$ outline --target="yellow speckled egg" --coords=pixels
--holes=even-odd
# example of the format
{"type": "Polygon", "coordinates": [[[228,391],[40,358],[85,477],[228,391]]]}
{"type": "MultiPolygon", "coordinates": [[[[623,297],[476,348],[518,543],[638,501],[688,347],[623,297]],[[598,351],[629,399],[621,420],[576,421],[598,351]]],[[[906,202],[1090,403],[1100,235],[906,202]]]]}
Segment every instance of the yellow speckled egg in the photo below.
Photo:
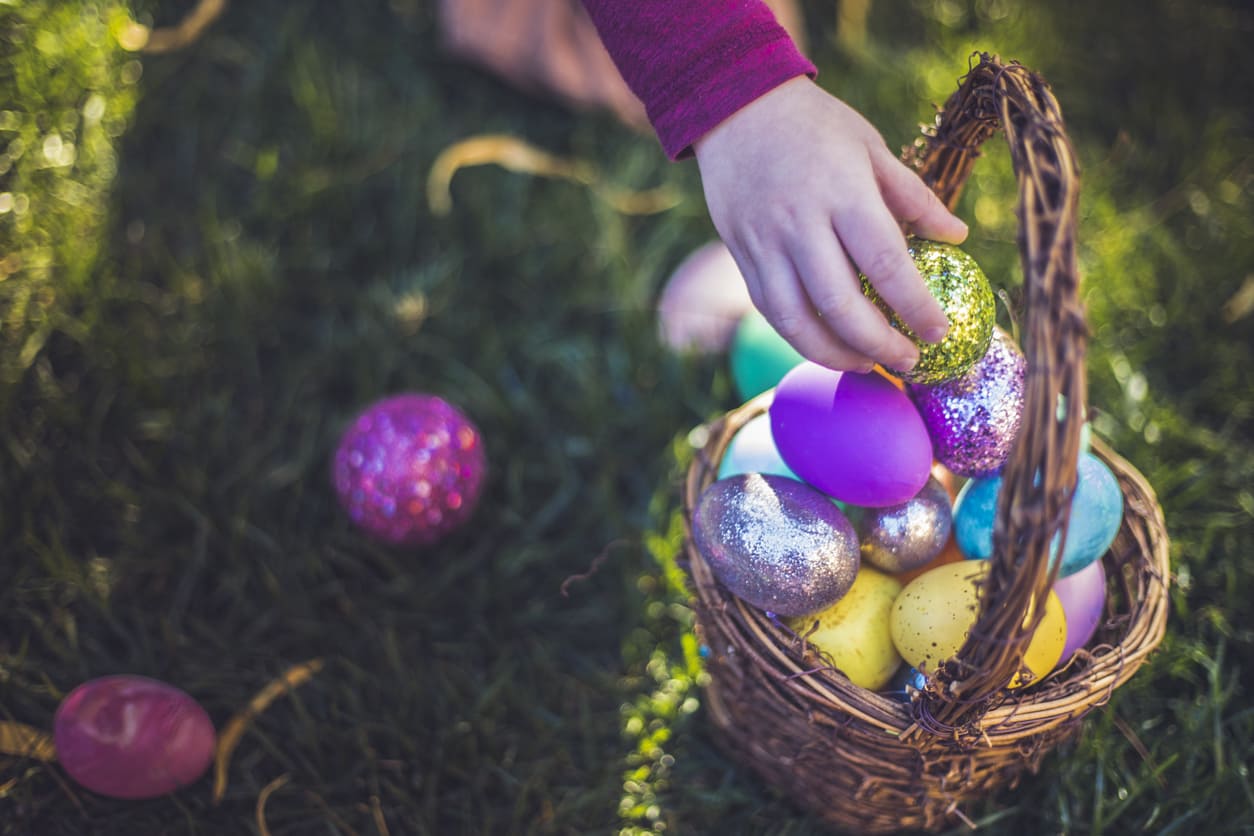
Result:
{"type": "Polygon", "coordinates": [[[859,569],[851,587],[839,601],[816,614],[791,620],[788,625],[821,652],[857,686],[878,691],[889,682],[902,661],[890,634],[889,623],[893,602],[902,589],[902,584],[895,578],[864,563],[859,569]]]}
{"type": "MultiPolygon", "coordinates": [[[[894,601],[890,616],[890,633],[896,649],[909,665],[931,672],[960,650],[978,616],[979,593],[978,582],[989,569],[986,561],[966,561],[937,566],[908,583],[894,601]]],[[[1032,678],[1016,677],[1010,687],[1017,687],[1047,675],[1059,661],[1066,639],[1066,623],[1061,603],[1056,594],[1050,591],[1043,618],[1025,653],[1024,663],[1032,678]]]]}

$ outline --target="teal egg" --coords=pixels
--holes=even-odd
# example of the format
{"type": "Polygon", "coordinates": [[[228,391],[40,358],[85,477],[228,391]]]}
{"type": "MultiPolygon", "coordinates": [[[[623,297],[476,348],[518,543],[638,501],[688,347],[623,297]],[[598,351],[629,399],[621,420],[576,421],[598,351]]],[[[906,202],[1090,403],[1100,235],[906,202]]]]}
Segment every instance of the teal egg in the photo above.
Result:
{"type": "MultiPolygon", "coordinates": [[[[1083,420],[1081,424],[1079,443],[1081,453],[1089,452],[1091,445],[1091,425],[1087,420],[1083,420]]],[[[1065,395],[1060,394],[1058,397],[1057,418],[1060,423],[1066,419],[1067,411],[1067,400],[1065,395]]],[[[1087,410],[1082,410],[1080,417],[1083,419],[1087,416],[1087,410]]]]}
{"type": "MultiPolygon", "coordinates": [[[[1117,479],[1106,464],[1090,453],[1083,453],[1079,461],[1076,490],[1072,502],[1066,544],[1062,552],[1059,577],[1067,577],[1085,568],[1101,557],[1110,547],[1121,525],[1123,516],[1123,495],[1117,479]]],[[[988,559],[992,554],[993,530],[1002,478],[996,477],[969,480],[960,491],[954,503],[953,532],[959,549],[970,559],[988,559]]],[[[1054,559],[1058,559],[1057,536],[1051,550],[1054,559]]]]}
{"type": "Polygon", "coordinates": [[[804,360],[803,356],[780,336],[761,313],[755,309],[747,313],[741,320],[736,330],[730,351],[730,364],[733,381],[741,400],[748,400],[776,386],[785,374],[804,360]]]}

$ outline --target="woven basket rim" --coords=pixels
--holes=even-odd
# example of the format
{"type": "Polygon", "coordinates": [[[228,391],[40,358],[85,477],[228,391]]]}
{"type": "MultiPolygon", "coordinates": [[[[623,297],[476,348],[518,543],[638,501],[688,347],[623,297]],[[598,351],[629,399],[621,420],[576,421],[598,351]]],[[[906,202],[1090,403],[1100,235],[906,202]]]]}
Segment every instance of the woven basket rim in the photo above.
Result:
{"type": "MultiPolygon", "coordinates": [[[[992,740],[1015,740],[1049,727],[1040,721],[1067,722],[1108,701],[1114,690],[1129,679],[1165,636],[1169,602],[1169,548],[1164,517],[1151,486],[1140,472],[1094,433],[1091,449],[1117,476],[1128,502],[1120,537],[1129,542],[1143,543],[1145,583],[1129,621],[1121,642],[1087,648],[1069,664],[978,715],[974,734],[992,740]],[[1138,520],[1149,530],[1149,539],[1131,530],[1138,520]]],[[[688,529],[685,545],[695,592],[704,612],[734,609],[747,629],[742,641],[759,646],[759,655],[779,676],[807,684],[815,701],[828,704],[887,732],[907,736],[921,729],[909,703],[854,685],[833,667],[816,667],[799,656],[799,638],[777,620],[725,590],[717,581],[688,529]]],[[[709,439],[690,466],[685,487],[685,525],[689,525],[693,510],[703,490],[715,480],[719,463],[731,438],[746,422],[766,413],[773,390],[760,395],[702,428],[709,439]]]]}

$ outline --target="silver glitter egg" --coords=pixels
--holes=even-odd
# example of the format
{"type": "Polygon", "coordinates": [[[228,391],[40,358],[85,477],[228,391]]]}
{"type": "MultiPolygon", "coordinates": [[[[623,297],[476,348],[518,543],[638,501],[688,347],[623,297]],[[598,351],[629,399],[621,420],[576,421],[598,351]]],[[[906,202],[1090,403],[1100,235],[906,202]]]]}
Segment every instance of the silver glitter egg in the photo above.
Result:
{"type": "Polygon", "coordinates": [[[693,541],[717,579],[734,595],[761,609],[786,617],[806,615],[825,609],[841,598],[851,587],[860,564],[858,537],[851,523],[826,495],[804,483],[781,476],[754,473],[736,475],[714,482],[701,495],[692,516],[693,541]]]}
{"type": "Polygon", "coordinates": [[[948,493],[942,484],[934,476],[929,478],[918,494],[906,502],[893,506],[863,509],[858,517],[861,557],[878,569],[894,574],[909,571],[927,563],[937,556],[945,546],[952,528],[952,510],[948,493]]]}

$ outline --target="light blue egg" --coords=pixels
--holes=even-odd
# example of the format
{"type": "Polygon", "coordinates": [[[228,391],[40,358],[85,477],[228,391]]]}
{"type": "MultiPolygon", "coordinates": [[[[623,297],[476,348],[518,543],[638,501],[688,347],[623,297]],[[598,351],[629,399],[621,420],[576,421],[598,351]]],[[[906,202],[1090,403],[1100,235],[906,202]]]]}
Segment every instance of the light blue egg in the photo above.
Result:
{"type": "MultiPolygon", "coordinates": [[[[1066,577],[1083,569],[1098,559],[1108,550],[1119,530],[1123,516],[1123,496],[1116,477],[1104,463],[1090,453],[1083,453],[1079,461],[1076,491],[1072,501],[1066,544],[1061,559],[1060,577],[1066,577]]],[[[959,492],[954,505],[953,532],[960,550],[970,559],[988,559],[992,553],[993,530],[1002,477],[969,480],[959,492]]],[[[1056,559],[1058,550],[1056,537],[1050,554],[1056,559]]]]}
{"type": "Polygon", "coordinates": [[[760,312],[754,308],[742,318],[736,330],[730,351],[730,364],[733,381],[739,395],[743,400],[747,400],[776,386],[783,377],[805,359],[792,346],[779,335],[760,312]]]}
{"type": "MultiPolygon", "coordinates": [[[[751,419],[734,434],[719,464],[717,478],[722,479],[732,476],[752,473],[776,475],[802,481],[780,456],[772,435],[769,414],[764,413],[751,419]]],[[[838,508],[847,510],[846,504],[829,497],[838,508]]]]}
{"type": "Polygon", "coordinates": [[[881,693],[902,701],[909,702],[913,693],[924,690],[926,683],[926,676],[916,668],[903,664],[896,673],[881,693]]]}
{"type": "Polygon", "coordinates": [[[799,479],[780,456],[772,437],[769,414],[763,413],[750,420],[736,432],[729,443],[718,468],[717,478],[721,479],[740,474],[755,473],[771,474],[799,479]]]}
{"type": "Polygon", "coordinates": [[[954,501],[952,528],[956,543],[964,555],[970,559],[988,559],[992,552],[993,527],[995,522],[998,499],[1002,483],[1002,476],[968,479],[959,491],[954,501]]]}

